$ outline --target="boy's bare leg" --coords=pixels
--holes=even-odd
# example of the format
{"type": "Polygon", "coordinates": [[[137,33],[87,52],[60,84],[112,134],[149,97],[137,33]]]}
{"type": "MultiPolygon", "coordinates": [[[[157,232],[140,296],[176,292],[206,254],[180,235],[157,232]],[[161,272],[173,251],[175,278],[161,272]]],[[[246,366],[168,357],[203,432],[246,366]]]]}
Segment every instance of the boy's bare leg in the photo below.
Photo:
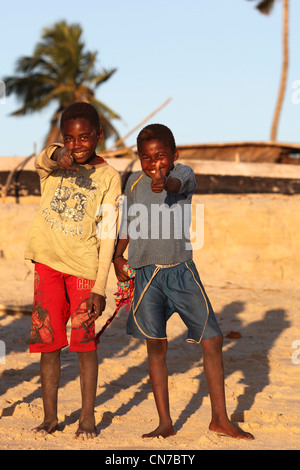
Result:
{"type": "Polygon", "coordinates": [[[41,381],[44,412],[44,421],[38,427],[34,428],[34,431],[43,435],[53,433],[57,428],[58,423],[57,412],[57,399],[60,374],[60,350],[47,353],[41,353],[40,366],[41,381]]]}
{"type": "Polygon", "coordinates": [[[168,375],[166,362],[167,344],[167,340],[153,339],[148,339],[147,342],[149,373],[153,392],[159,417],[159,426],[153,431],[147,434],[145,434],[141,437],[148,438],[161,436],[165,438],[175,434],[170,415],[169,405],[168,382],[168,375]]]}
{"type": "Polygon", "coordinates": [[[255,438],[251,434],[238,429],[228,418],[226,409],[224,383],[224,377],[222,353],[223,338],[221,334],[208,340],[203,340],[201,344],[203,349],[203,354],[204,370],[208,384],[212,410],[212,419],[209,428],[212,431],[228,435],[235,438],[251,440],[255,438]]]}
{"type": "Polygon", "coordinates": [[[75,437],[79,439],[89,439],[97,436],[95,421],[94,410],[96,395],[98,375],[98,364],[97,351],[92,351],[88,352],[78,352],[79,364],[79,368],[82,399],[82,408],[79,420],[79,425],[75,437]]]}

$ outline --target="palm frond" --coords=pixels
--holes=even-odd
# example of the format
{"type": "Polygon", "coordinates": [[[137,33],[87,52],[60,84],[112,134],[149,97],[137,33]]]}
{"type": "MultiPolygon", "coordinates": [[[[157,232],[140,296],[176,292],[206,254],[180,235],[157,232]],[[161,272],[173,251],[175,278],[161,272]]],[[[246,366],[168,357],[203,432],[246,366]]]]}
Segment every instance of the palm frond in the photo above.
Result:
{"type": "MultiPolygon", "coordinates": [[[[115,73],[116,69],[96,71],[97,52],[86,51],[82,36],[82,30],[79,24],[68,25],[65,21],[61,21],[43,30],[41,39],[36,45],[32,56],[25,56],[18,59],[16,65],[16,75],[4,78],[7,95],[14,93],[21,103],[21,107],[14,111],[12,115],[19,116],[38,111],[46,107],[51,103],[56,102],[59,115],[63,109],[73,102],[78,101],[88,101],[95,105],[98,111],[107,136],[119,137],[118,133],[111,123],[112,119],[120,119],[120,116],[103,103],[95,98],[95,90],[115,73]]],[[[56,135],[57,114],[51,118],[51,135],[56,135]]]]}
{"type": "Polygon", "coordinates": [[[107,139],[111,137],[112,137],[116,138],[114,139],[119,141],[120,137],[119,133],[112,123],[112,119],[115,118],[115,119],[119,119],[119,117],[111,110],[104,105],[100,101],[95,98],[91,98],[90,102],[97,110],[99,114],[101,126],[104,136],[104,144],[107,139]]]}
{"type": "MultiPolygon", "coordinates": [[[[276,0],[259,0],[256,6],[257,9],[262,13],[267,15],[270,14],[274,6],[276,0]]],[[[258,0],[254,0],[256,1],[258,0]]]]}

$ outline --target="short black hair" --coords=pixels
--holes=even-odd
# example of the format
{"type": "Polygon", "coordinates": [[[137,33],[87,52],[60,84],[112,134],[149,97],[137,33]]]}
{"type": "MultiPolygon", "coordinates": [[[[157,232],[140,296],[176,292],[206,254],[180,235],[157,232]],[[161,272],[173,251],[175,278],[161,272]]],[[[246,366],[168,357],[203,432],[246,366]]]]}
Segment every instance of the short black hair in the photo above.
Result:
{"type": "Polygon", "coordinates": [[[172,131],[166,126],[162,124],[150,124],[141,130],[137,138],[137,147],[138,153],[140,153],[141,145],[146,141],[155,140],[159,140],[161,141],[170,148],[172,152],[176,152],[176,145],[174,137],[172,131]]]}
{"type": "Polygon", "coordinates": [[[75,102],[67,107],[63,112],[61,117],[60,126],[61,131],[63,131],[63,128],[66,121],[81,118],[88,120],[96,129],[99,134],[100,132],[100,120],[99,115],[97,111],[94,106],[89,103],[85,102],[75,102]]]}

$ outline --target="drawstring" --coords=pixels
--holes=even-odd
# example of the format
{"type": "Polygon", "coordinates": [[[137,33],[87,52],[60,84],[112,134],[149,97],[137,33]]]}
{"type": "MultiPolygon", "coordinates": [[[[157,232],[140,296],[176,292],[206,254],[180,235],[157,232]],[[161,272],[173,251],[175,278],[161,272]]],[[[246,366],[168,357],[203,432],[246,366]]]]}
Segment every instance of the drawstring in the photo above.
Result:
{"type": "Polygon", "coordinates": [[[157,266],[156,267],[149,281],[145,287],[142,293],[141,294],[137,304],[133,309],[133,315],[135,316],[136,311],[140,304],[144,295],[148,289],[152,281],[159,271],[160,271],[161,267],[157,266]]]}
{"type": "Polygon", "coordinates": [[[136,311],[140,304],[144,295],[149,287],[152,281],[157,274],[161,269],[177,266],[178,265],[182,263],[173,263],[175,264],[163,265],[159,265],[157,264],[155,265],[156,267],[149,281],[141,294],[137,304],[133,310],[133,315],[135,315],[136,311]]]}

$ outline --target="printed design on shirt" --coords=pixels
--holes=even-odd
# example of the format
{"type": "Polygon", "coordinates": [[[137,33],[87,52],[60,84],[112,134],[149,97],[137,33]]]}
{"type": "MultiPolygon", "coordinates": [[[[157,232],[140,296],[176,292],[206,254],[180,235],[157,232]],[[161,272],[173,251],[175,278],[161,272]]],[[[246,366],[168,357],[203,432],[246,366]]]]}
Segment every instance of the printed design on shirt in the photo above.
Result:
{"type": "Polygon", "coordinates": [[[35,296],[34,294],[35,302],[33,308],[30,338],[29,342],[32,344],[40,343],[47,344],[52,344],[54,340],[54,332],[51,324],[51,320],[49,312],[43,307],[39,298],[42,293],[43,292],[39,292],[39,283],[40,279],[39,274],[35,271],[34,280],[34,284],[35,296]]]}
{"type": "Polygon", "coordinates": [[[61,171],[59,174],[60,178],[49,207],[45,208],[42,212],[43,218],[49,223],[51,228],[66,235],[69,234],[73,236],[81,236],[83,231],[81,223],[85,217],[87,206],[89,201],[94,201],[97,195],[101,194],[100,188],[90,177],[82,175],[74,176],[74,172],[70,171],[61,171]]]}
{"type": "Polygon", "coordinates": [[[80,342],[83,343],[87,343],[95,339],[95,329],[94,316],[92,312],[90,314],[88,311],[88,298],[81,302],[77,308],[74,312],[72,316],[72,330],[78,330],[82,329],[84,333],[82,338],[80,342]]]}
{"type": "Polygon", "coordinates": [[[60,214],[64,212],[67,206],[66,201],[70,198],[71,192],[69,188],[65,187],[58,187],[55,192],[52,200],[50,203],[51,208],[56,212],[60,213],[60,214]]]}
{"type": "Polygon", "coordinates": [[[117,195],[114,201],[114,207],[116,212],[120,210],[120,197],[121,196],[117,195]]]}
{"type": "Polygon", "coordinates": [[[88,200],[88,196],[93,198],[97,187],[93,182],[91,178],[80,175],[80,176],[68,178],[68,183],[72,183],[68,186],[62,184],[63,177],[55,191],[54,196],[50,204],[51,209],[59,214],[63,214],[65,218],[75,222],[82,221],[85,214],[85,210],[88,200]],[[79,187],[82,191],[77,191],[79,187]],[[83,193],[87,191],[87,195],[83,193]]]}

